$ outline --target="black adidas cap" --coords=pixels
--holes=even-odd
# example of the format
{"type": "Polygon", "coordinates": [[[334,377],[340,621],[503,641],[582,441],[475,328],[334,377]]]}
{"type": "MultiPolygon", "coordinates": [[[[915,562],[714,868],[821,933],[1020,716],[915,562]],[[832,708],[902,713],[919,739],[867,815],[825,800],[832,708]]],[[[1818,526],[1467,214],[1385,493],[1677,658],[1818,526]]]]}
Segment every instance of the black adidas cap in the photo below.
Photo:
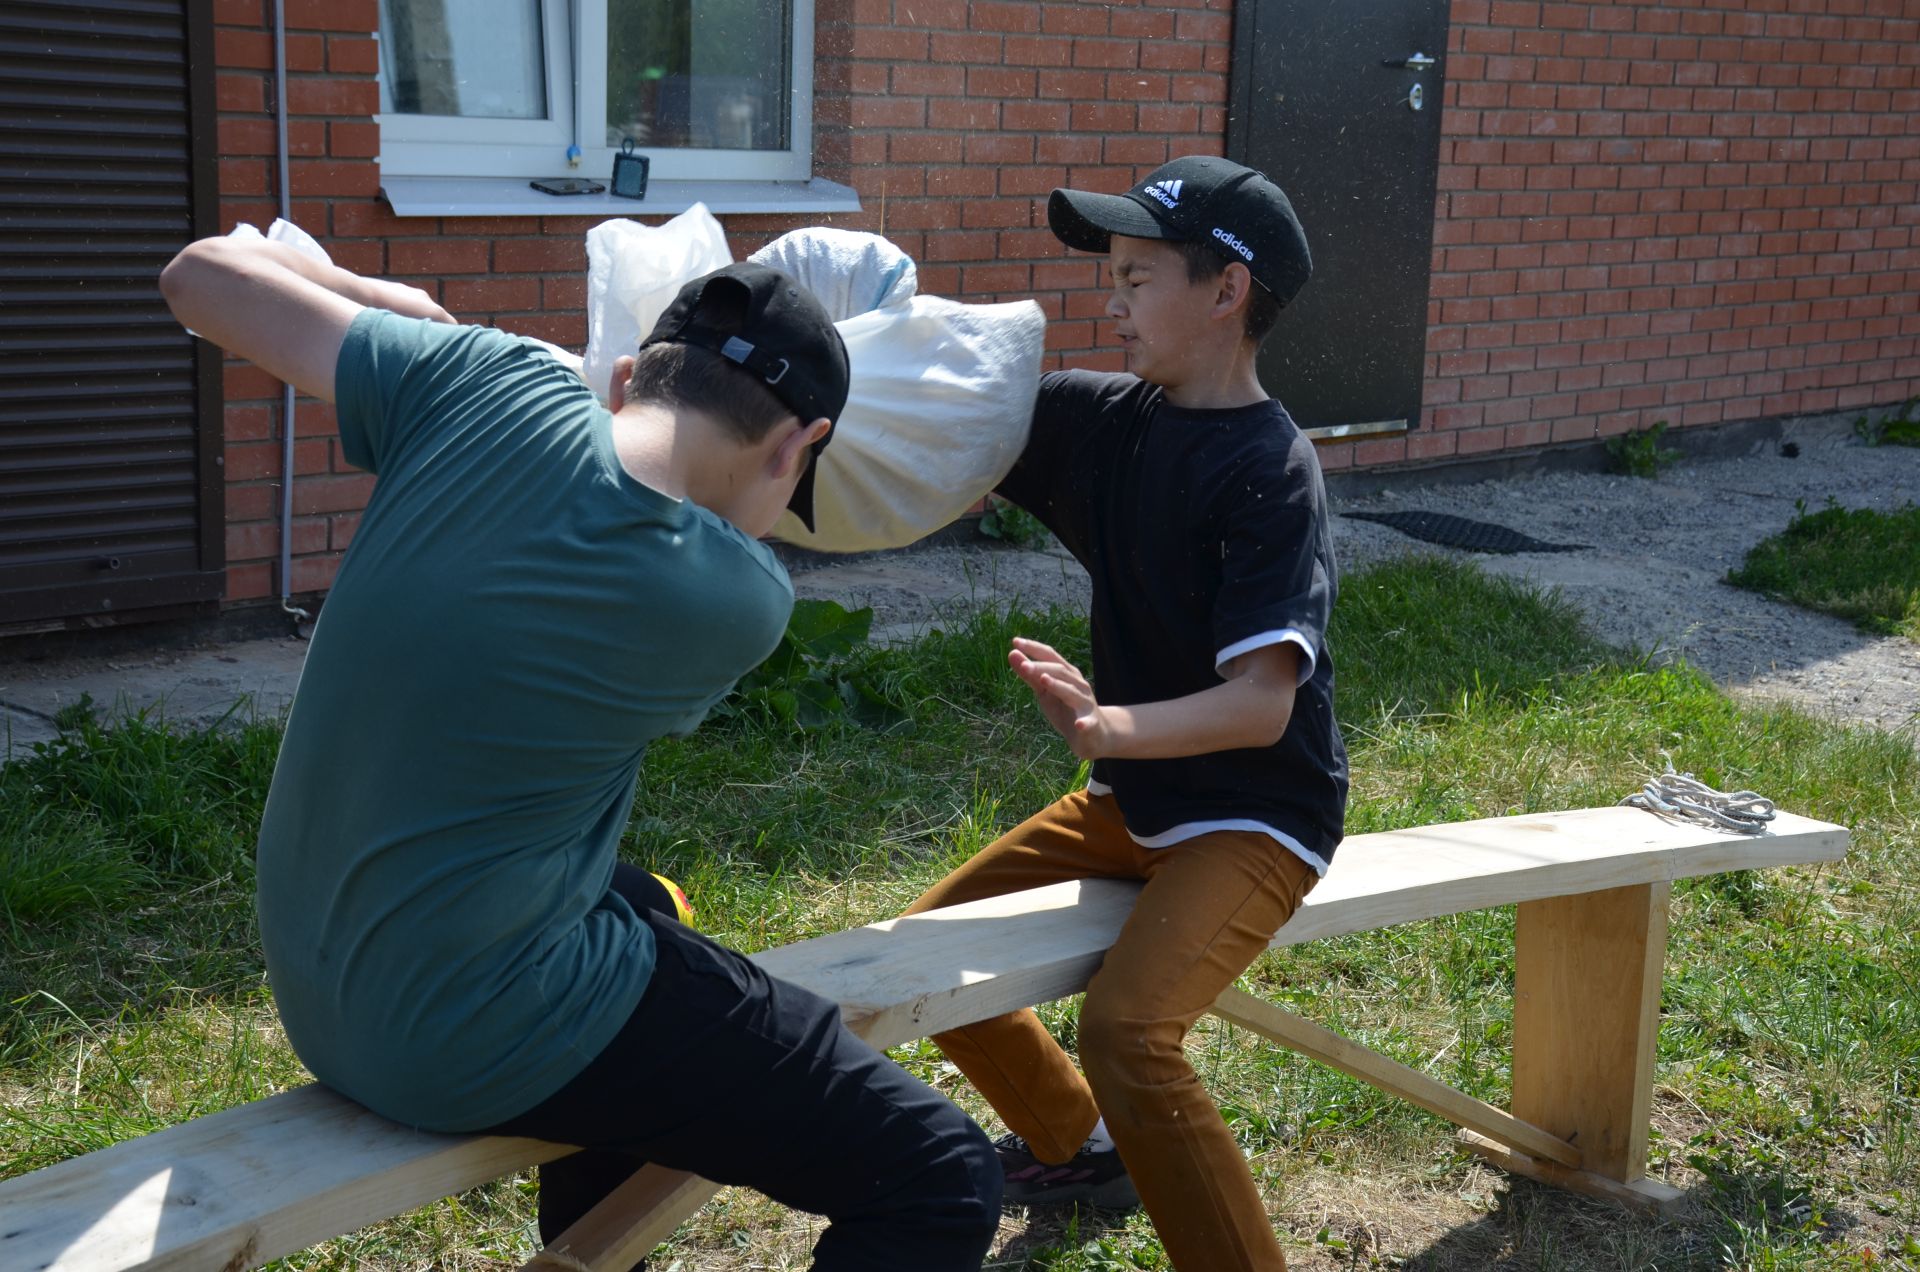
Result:
{"type": "Polygon", "coordinates": [[[1055,235],[1069,247],[1090,252],[1108,252],[1111,235],[1175,241],[1214,241],[1224,253],[1244,260],[1253,278],[1285,305],[1311,276],[1312,262],[1304,232],[1285,194],[1261,173],[1216,156],[1188,156],[1164,164],[1122,196],[1054,189],[1048,204],[1048,221],[1055,235]]]}
{"type": "MultiPolygon", "coordinates": [[[[805,423],[824,417],[836,423],[848,398],[850,375],[847,350],[829,315],[810,291],[784,273],[751,261],[726,266],[685,285],[641,344],[686,343],[718,353],[755,375],[805,423]]],[[[804,471],[788,505],[811,532],[814,528],[813,495],[819,456],[833,436],[832,428],[812,448],[814,460],[804,471]]]]}

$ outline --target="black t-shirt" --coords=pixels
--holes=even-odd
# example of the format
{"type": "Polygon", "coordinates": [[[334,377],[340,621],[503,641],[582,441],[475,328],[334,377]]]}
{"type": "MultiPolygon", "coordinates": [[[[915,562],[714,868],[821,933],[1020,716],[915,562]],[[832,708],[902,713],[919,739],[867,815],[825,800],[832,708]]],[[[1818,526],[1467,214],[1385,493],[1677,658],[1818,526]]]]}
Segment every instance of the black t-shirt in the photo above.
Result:
{"type": "Polygon", "coordinates": [[[1093,677],[1100,702],[1129,706],[1186,696],[1221,682],[1220,664],[1255,647],[1286,642],[1300,648],[1303,674],[1287,731],[1276,745],[1173,759],[1095,761],[1092,789],[1112,788],[1131,834],[1144,845],[1157,848],[1218,828],[1268,832],[1323,871],[1343,835],[1348,773],[1344,746],[1333,712],[1334,667],[1324,639],[1337,588],[1322,476],[1312,447],[1277,401],[1224,410],[1190,410],[1167,404],[1162,389],[1129,375],[1068,371],[1043,376],[1028,446],[998,491],[1045,523],[1092,575],[1093,677]]]}

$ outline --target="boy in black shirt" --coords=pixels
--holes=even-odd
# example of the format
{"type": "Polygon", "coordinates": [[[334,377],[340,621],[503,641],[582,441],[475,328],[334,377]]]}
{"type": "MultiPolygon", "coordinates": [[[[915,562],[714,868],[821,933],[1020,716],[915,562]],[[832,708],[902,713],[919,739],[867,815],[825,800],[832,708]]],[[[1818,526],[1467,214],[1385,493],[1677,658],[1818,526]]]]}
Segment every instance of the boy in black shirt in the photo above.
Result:
{"type": "Polygon", "coordinates": [[[1055,190],[1048,205],[1051,228],[1071,248],[1110,253],[1113,317],[1131,374],[1055,373],[1044,378],[1026,451],[999,491],[1044,521],[1092,574],[1093,681],[1043,643],[1017,639],[1008,658],[1056,729],[1093,767],[1091,781],[989,846],[914,903],[916,912],[1086,876],[1146,880],[1133,914],[1087,990],[1078,1029],[1084,1080],[1030,1010],[990,1020],[936,1038],[1012,1129],[998,1144],[1010,1202],[1142,1203],[1181,1272],[1285,1268],[1247,1162],[1183,1054],[1182,1039],[1195,1020],[1251,963],[1325,870],[1343,833],[1347,761],[1332,709],[1333,665],[1324,638],[1337,587],[1321,477],[1311,444],[1258,383],[1254,354],[1312,268],[1304,235],[1283,193],[1259,173],[1214,157],[1188,157],[1166,164],[1122,197],[1055,190]]]}

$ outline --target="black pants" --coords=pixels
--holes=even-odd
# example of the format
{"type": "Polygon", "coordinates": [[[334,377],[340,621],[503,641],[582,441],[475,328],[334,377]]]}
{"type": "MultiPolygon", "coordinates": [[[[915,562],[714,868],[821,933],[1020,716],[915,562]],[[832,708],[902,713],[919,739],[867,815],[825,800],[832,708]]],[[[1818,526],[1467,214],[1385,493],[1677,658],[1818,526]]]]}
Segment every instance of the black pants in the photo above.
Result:
{"type": "Polygon", "coordinates": [[[542,1240],[550,1242],[645,1162],[687,1170],[719,1183],[748,1186],[789,1207],[825,1216],[832,1222],[815,1247],[815,1272],[978,1272],[998,1224],[1002,1176],[987,1138],[957,1107],[844,1029],[836,1005],[797,986],[770,978],[745,959],[677,923],[669,896],[648,873],[622,864],[613,885],[653,927],[659,959],[649,987],[622,1031],[586,1069],[546,1102],[488,1132],[581,1145],[584,1151],[541,1167],[539,1221],[542,1240]]]}

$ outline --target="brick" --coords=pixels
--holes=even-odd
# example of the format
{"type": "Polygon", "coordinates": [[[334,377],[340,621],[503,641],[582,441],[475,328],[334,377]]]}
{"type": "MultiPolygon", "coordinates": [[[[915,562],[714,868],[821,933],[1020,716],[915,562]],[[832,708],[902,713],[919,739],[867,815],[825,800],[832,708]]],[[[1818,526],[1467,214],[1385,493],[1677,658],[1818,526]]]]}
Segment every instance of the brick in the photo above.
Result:
{"type": "Polygon", "coordinates": [[[1001,107],[1001,121],[1004,128],[1017,131],[1064,131],[1070,124],[1070,107],[1064,102],[1040,101],[1008,101],[1001,107]]]}
{"type": "Polygon", "coordinates": [[[975,135],[966,139],[965,154],[967,163],[998,164],[1024,164],[1033,162],[1036,142],[1032,137],[1009,134],[975,135]]]}
{"type": "MultiPolygon", "coordinates": [[[[1097,39],[1076,39],[1071,46],[1070,59],[1072,65],[1081,68],[1134,68],[1139,66],[1140,44],[1136,41],[1097,39]]],[[[1013,48],[1017,38],[1009,37],[1008,61],[1014,61],[1013,48]]]]}
{"type": "Polygon", "coordinates": [[[875,27],[856,27],[853,32],[849,55],[856,59],[878,60],[893,63],[923,63],[927,61],[930,45],[930,35],[923,31],[875,27]]]}
{"type": "Polygon", "coordinates": [[[249,564],[231,565],[227,567],[224,598],[229,602],[251,600],[270,597],[274,594],[272,569],[267,564],[249,564]]]}
{"type": "Polygon", "coordinates": [[[349,35],[329,35],[326,40],[326,69],[335,74],[359,74],[372,75],[378,72],[378,44],[376,40],[349,35]]]}
{"type": "Polygon", "coordinates": [[[373,162],[364,160],[309,160],[293,159],[289,167],[292,194],[296,196],[373,196],[379,191],[379,170],[373,162]]]}
{"type": "Polygon", "coordinates": [[[370,475],[317,476],[294,484],[293,496],[294,511],[298,516],[342,512],[356,512],[364,509],[372,492],[375,479],[370,475]]]}
{"type": "Polygon", "coordinates": [[[287,24],[290,29],[369,33],[378,29],[378,0],[285,0],[284,10],[287,24]]]}
{"type": "Polygon", "coordinates": [[[468,315],[539,310],[540,306],[539,280],[528,278],[492,278],[483,280],[461,279],[447,282],[442,290],[441,302],[451,313],[468,315]]]}
{"type": "Polygon", "coordinates": [[[1075,103],[1072,109],[1072,127],[1074,131],[1084,133],[1120,133],[1132,131],[1137,120],[1136,107],[1130,104],[1108,103],[1083,103],[1075,103]]]}
{"type": "Polygon", "coordinates": [[[270,35],[264,32],[219,28],[215,32],[215,63],[220,68],[270,70],[274,65],[273,43],[270,35]]]}
{"type": "Polygon", "coordinates": [[[308,78],[290,78],[286,84],[289,114],[369,117],[377,112],[379,101],[378,85],[374,80],[320,77],[308,78]]]}
{"type": "Polygon", "coordinates": [[[388,245],[386,256],[388,272],[401,277],[408,275],[429,275],[435,279],[443,279],[449,275],[483,275],[490,272],[490,245],[485,238],[439,238],[402,238],[388,245]]]}
{"type": "Polygon", "coordinates": [[[1000,0],[974,0],[971,9],[971,27],[980,31],[1021,32],[1036,32],[1041,26],[1040,6],[1032,3],[1007,3],[1000,0]]]}
{"type": "Polygon", "coordinates": [[[222,73],[216,77],[216,106],[220,112],[263,112],[268,109],[265,78],[259,75],[222,73]]]}
{"type": "Polygon", "coordinates": [[[1042,6],[1042,29],[1050,33],[1073,35],[1103,35],[1109,31],[1109,17],[1106,5],[1081,3],[1055,3],[1042,6]]]}

